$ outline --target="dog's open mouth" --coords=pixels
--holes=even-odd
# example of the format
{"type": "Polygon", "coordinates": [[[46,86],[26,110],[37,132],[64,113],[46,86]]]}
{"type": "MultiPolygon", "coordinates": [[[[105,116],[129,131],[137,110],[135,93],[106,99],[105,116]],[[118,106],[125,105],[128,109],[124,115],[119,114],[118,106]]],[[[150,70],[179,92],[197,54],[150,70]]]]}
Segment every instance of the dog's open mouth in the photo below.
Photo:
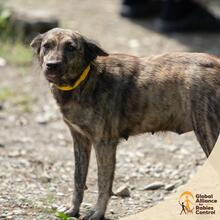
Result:
{"type": "Polygon", "coordinates": [[[62,76],[63,76],[63,74],[56,72],[45,72],[45,76],[48,81],[52,83],[56,83],[60,81],[62,76]]]}
{"type": "Polygon", "coordinates": [[[50,82],[52,82],[56,81],[58,77],[57,78],[57,74],[46,74],[46,79],[50,82]]]}

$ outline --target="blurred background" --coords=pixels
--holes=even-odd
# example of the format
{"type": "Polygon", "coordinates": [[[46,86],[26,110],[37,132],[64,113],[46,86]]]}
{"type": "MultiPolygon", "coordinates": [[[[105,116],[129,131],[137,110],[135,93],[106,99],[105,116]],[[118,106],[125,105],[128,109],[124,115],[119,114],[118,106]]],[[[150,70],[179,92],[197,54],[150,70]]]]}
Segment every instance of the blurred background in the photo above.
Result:
{"type": "MultiPolygon", "coordinates": [[[[199,2],[199,7],[171,5],[164,7],[160,3],[156,6],[148,1],[131,1],[108,0],[104,1],[74,0],[61,1],[57,0],[38,1],[30,0],[0,0],[0,165],[0,219],[56,219],[55,215],[56,209],[62,210],[63,205],[69,205],[73,188],[73,168],[72,141],[68,130],[63,122],[57,107],[50,93],[49,86],[40,72],[40,70],[29,46],[30,41],[36,34],[57,26],[77,30],[86,36],[96,41],[110,53],[127,53],[142,56],[171,52],[182,51],[205,52],[220,55],[220,43],[219,24],[216,16],[220,16],[220,3],[214,0],[199,2]]],[[[165,199],[188,181],[205,161],[205,157],[193,133],[188,133],[180,136],[172,133],[146,134],[131,138],[127,141],[123,141],[118,147],[117,164],[114,186],[114,190],[118,195],[112,197],[107,212],[107,218],[114,219],[133,214],[152,206],[165,199]]],[[[97,196],[96,175],[97,169],[94,155],[93,153],[87,182],[88,187],[82,207],[82,213],[87,211],[95,202],[97,196]]]]}

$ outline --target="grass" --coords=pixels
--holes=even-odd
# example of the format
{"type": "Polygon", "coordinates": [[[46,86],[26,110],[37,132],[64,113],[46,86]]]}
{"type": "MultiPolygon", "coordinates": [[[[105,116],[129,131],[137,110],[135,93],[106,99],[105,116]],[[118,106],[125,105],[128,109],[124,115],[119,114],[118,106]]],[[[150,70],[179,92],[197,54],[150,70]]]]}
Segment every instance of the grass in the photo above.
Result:
{"type": "Polygon", "coordinates": [[[12,101],[14,104],[20,107],[21,107],[22,111],[29,113],[32,112],[33,97],[29,95],[25,94],[27,95],[19,95],[15,97],[12,101]]]}
{"type": "Polygon", "coordinates": [[[34,100],[33,97],[27,94],[17,93],[12,89],[7,87],[0,87],[0,103],[3,102],[9,102],[14,106],[16,106],[20,108],[23,112],[27,112],[28,113],[32,112],[32,105],[34,100]]]}
{"type": "Polygon", "coordinates": [[[14,93],[12,89],[4,87],[2,89],[0,86],[0,102],[4,102],[8,100],[9,98],[13,96],[14,93]]]}
{"type": "Polygon", "coordinates": [[[49,192],[48,193],[46,197],[47,198],[42,198],[41,200],[44,204],[48,205],[52,205],[54,203],[55,199],[55,197],[53,193],[49,192]]]}
{"type": "Polygon", "coordinates": [[[68,215],[63,212],[56,212],[55,216],[56,214],[56,218],[57,217],[60,219],[65,220],[69,220],[70,218],[68,215]]]}
{"type": "Polygon", "coordinates": [[[0,39],[0,57],[2,57],[10,64],[14,65],[23,66],[30,65],[33,57],[31,49],[20,41],[18,41],[14,42],[10,40],[6,40],[0,39]]]}
{"type": "Polygon", "coordinates": [[[20,34],[14,32],[13,27],[11,24],[12,13],[9,9],[5,8],[1,2],[0,3],[0,57],[2,57],[6,59],[9,64],[19,65],[23,66],[24,65],[30,64],[32,60],[32,53],[30,47],[22,43],[21,36],[17,36],[20,34]]]}

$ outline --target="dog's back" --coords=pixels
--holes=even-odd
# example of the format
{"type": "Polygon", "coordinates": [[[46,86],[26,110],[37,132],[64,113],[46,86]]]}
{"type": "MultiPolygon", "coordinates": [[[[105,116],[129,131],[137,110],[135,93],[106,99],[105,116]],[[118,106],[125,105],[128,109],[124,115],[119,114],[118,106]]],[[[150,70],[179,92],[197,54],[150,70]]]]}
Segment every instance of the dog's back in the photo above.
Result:
{"type": "Polygon", "coordinates": [[[140,58],[132,56],[117,54],[98,58],[97,61],[100,66],[105,66],[105,73],[101,72],[100,83],[104,88],[108,88],[108,93],[110,94],[114,104],[111,109],[114,113],[113,118],[118,116],[118,134],[126,138],[130,135],[146,132],[169,131],[173,131],[179,134],[194,130],[201,145],[209,146],[209,153],[214,144],[219,133],[219,127],[218,122],[220,118],[220,59],[211,55],[198,53],[172,53],[158,56],[153,56],[146,58],[140,58]]]}

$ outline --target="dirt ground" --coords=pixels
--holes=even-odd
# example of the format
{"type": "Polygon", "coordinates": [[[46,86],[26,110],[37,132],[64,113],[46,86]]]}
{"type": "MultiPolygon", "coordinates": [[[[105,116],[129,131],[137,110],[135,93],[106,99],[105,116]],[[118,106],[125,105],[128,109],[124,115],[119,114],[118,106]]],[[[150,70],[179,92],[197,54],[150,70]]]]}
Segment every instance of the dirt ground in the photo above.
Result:
{"type": "MultiPolygon", "coordinates": [[[[56,105],[50,93],[49,87],[36,65],[22,67],[9,64],[0,68],[0,85],[8,96],[0,102],[0,219],[32,220],[36,219],[43,220],[56,219],[54,212],[57,207],[69,205],[72,197],[73,181],[73,164],[72,141],[68,130],[63,121],[56,105]]],[[[205,156],[198,144],[193,133],[188,133],[180,136],[172,133],[161,133],[156,135],[146,134],[130,138],[119,145],[117,156],[117,165],[114,186],[114,191],[123,186],[128,186],[130,193],[130,197],[123,198],[115,196],[110,201],[107,212],[107,218],[114,219],[136,213],[152,206],[168,197],[170,193],[174,192],[191,178],[205,161],[205,156]],[[147,190],[146,187],[152,183],[157,184],[161,183],[162,187],[156,190],[147,190]]],[[[201,51],[220,55],[220,39],[218,34],[189,34],[185,35],[177,34],[164,35],[157,32],[153,26],[153,20],[127,20],[119,16],[120,1],[114,0],[101,1],[77,0],[56,1],[52,0],[46,1],[40,0],[36,1],[30,0],[8,0],[7,4],[18,10],[49,10],[61,19],[62,26],[77,30],[100,43],[107,51],[112,52],[128,53],[145,56],[155,54],[174,51],[201,51]]],[[[93,152],[87,183],[88,187],[82,207],[82,213],[86,212],[95,202],[97,195],[97,171],[95,158],[93,152]]],[[[213,7],[217,14],[219,8],[213,7]]]]}

